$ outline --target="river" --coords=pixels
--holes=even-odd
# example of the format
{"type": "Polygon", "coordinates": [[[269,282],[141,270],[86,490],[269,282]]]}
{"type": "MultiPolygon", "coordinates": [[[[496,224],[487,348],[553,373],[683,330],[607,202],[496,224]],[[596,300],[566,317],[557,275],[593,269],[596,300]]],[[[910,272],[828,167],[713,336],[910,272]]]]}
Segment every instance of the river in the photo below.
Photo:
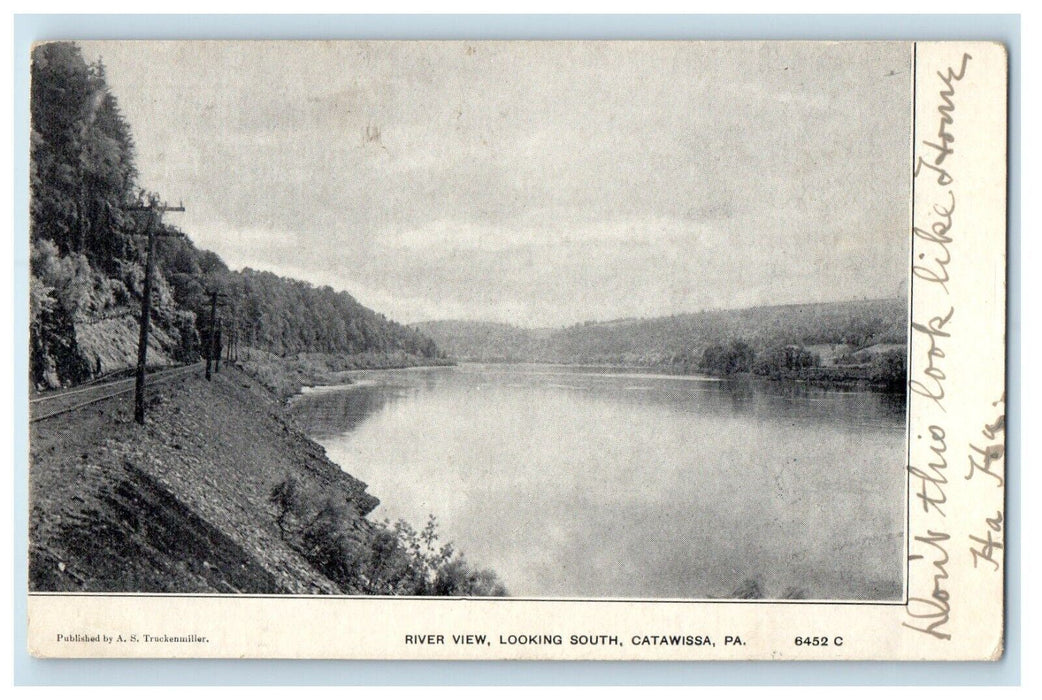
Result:
{"type": "Polygon", "coordinates": [[[404,519],[419,528],[435,513],[444,539],[452,540],[473,564],[496,570],[512,595],[526,597],[703,599],[734,596],[737,590],[758,590],[763,597],[841,600],[895,600],[903,597],[905,490],[905,411],[903,398],[877,392],[825,389],[795,382],[660,375],[635,370],[545,365],[464,365],[453,367],[351,373],[354,385],[312,388],[292,401],[295,418],[343,469],[365,482],[382,503],[370,518],[404,519]]]}

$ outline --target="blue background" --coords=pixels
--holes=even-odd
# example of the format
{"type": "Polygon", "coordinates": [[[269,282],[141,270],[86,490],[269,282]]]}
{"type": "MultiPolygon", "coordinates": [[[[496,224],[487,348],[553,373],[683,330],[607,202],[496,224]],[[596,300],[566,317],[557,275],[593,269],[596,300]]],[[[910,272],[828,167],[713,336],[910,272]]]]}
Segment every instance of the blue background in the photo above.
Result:
{"type": "Polygon", "coordinates": [[[1021,661],[1020,500],[1021,479],[1020,382],[1020,80],[1020,15],[744,15],[509,15],[487,16],[439,15],[413,16],[241,15],[19,15],[14,21],[14,307],[13,450],[14,508],[14,678],[17,685],[309,685],[352,684],[437,685],[1018,685],[1021,661]],[[34,41],[50,39],[181,39],[807,39],[998,40],[1008,47],[1010,60],[1009,137],[1009,214],[1007,450],[1007,616],[1006,655],[999,663],[873,662],[407,662],[224,660],[39,660],[26,653],[27,510],[28,280],[28,85],[30,46],[34,41]]]}

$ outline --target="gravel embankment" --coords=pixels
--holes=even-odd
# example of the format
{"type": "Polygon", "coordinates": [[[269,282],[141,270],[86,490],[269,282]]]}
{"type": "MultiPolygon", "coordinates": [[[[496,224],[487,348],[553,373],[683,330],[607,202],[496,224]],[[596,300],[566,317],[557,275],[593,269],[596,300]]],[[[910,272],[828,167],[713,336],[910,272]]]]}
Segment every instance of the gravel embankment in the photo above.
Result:
{"type": "Polygon", "coordinates": [[[210,383],[198,375],[153,388],[145,427],[133,422],[133,396],[128,395],[30,426],[30,591],[244,592],[253,593],[341,593],[337,586],[317,571],[281,538],[268,498],[274,485],[292,476],[304,487],[352,503],[359,514],[355,526],[362,531],[370,526],[363,516],[379,502],[365,491],[365,484],[344,473],[324,455],[324,450],[296,428],[271,393],[237,368],[223,366],[210,383]]]}

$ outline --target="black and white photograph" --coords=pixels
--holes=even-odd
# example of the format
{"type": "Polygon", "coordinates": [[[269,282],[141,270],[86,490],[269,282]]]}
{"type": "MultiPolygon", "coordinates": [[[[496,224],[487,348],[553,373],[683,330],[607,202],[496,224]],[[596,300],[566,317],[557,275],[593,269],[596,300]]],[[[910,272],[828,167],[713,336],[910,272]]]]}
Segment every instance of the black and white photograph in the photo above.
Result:
{"type": "Polygon", "coordinates": [[[374,597],[499,597],[524,600],[903,602],[907,584],[909,363],[912,201],[913,45],[903,42],[55,41],[34,46],[31,67],[29,592],[374,597]]]}

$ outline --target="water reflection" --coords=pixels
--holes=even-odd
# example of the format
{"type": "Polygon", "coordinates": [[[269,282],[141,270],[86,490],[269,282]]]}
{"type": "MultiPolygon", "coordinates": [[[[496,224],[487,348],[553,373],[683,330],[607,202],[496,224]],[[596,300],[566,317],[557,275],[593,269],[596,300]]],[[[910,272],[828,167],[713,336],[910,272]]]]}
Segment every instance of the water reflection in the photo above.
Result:
{"type": "Polygon", "coordinates": [[[295,398],[292,404],[292,411],[297,421],[309,435],[319,439],[333,435],[351,432],[363,422],[389,404],[405,399],[424,389],[417,387],[376,386],[344,386],[342,390],[303,395],[295,398]]]}
{"type": "Polygon", "coordinates": [[[904,400],[887,394],[745,378],[723,381],[618,370],[537,365],[467,365],[455,368],[358,373],[355,386],[298,397],[292,408],[297,418],[344,469],[367,482],[383,504],[374,515],[422,522],[430,512],[437,513],[445,531],[473,560],[496,569],[515,595],[607,597],[728,597],[745,579],[757,579],[768,598],[798,591],[813,599],[895,599],[903,586],[904,400]]]}
{"type": "Polygon", "coordinates": [[[717,379],[708,377],[676,376],[607,368],[583,371],[583,367],[542,365],[465,365],[459,368],[428,368],[400,371],[358,372],[354,384],[295,397],[292,409],[299,423],[313,436],[324,437],[349,433],[366,420],[393,405],[431,390],[454,391],[464,395],[475,392],[580,392],[592,401],[665,406],[678,411],[774,418],[781,416],[814,420],[831,417],[858,426],[874,425],[903,431],[906,405],[905,394],[872,391],[846,386],[823,386],[805,382],[773,381],[756,377],[717,379]]]}

